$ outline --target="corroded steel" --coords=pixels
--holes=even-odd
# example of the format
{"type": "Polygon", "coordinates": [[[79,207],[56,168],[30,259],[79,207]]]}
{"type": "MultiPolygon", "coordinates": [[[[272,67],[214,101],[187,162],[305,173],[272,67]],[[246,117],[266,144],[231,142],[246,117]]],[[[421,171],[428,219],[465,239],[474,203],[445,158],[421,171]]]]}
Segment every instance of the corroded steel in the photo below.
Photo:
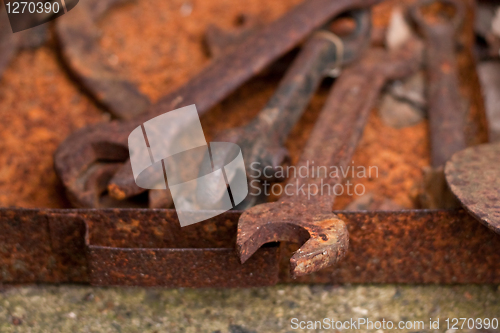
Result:
{"type": "MultiPolygon", "coordinates": [[[[330,190],[342,181],[340,175],[334,176],[315,174],[311,170],[306,179],[292,175],[285,188],[289,185],[293,190],[284,194],[278,202],[259,205],[244,212],[239,222],[237,245],[240,257],[244,263],[263,243],[282,240],[301,243],[308,240],[290,259],[292,276],[299,276],[311,273],[334,264],[344,256],[348,246],[348,235],[345,223],[330,211],[335,194],[330,190]],[[308,193],[311,187],[317,189],[315,194],[308,193]],[[323,193],[324,186],[328,187],[327,193],[323,193]]],[[[306,167],[310,169],[313,165],[326,167],[335,166],[343,171],[350,161],[370,113],[384,84],[389,80],[404,77],[416,71],[420,67],[421,51],[421,44],[412,38],[404,47],[392,53],[381,50],[372,50],[356,64],[346,70],[334,85],[323,108],[296,168],[306,167]]]]}
{"type": "Polygon", "coordinates": [[[236,219],[232,215],[215,217],[203,223],[181,228],[174,210],[159,211],[155,210],[39,210],[1,209],[0,214],[0,282],[89,282],[95,285],[131,285],[185,287],[244,287],[277,284],[279,256],[278,246],[271,246],[261,250],[254,260],[242,265],[233,248],[236,235],[236,219]]]}
{"type": "Polygon", "coordinates": [[[454,0],[420,0],[409,10],[426,40],[426,55],[425,60],[428,83],[428,113],[430,129],[431,151],[431,165],[435,168],[443,167],[455,152],[459,151],[466,147],[465,130],[466,109],[459,89],[458,70],[455,53],[457,29],[461,26],[465,13],[465,8],[462,2],[454,0]],[[452,20],[436,19],[430,20],[425,18],[421,12],[421,8],[425,5],[438,2],[452,5],[456,11],[452,20]]]}
{"type": "MultiPolygon", "coordinates": [[[[217,136],[213,142],[232,142],[237,144],[242,150],[247,173],[256,173],[256,165],[261,175],[266,171],[267,179],[275,177],[277,168],[289,162],[288,153],[284,145],[290,132],[300,118],[307,106],[313,94],[317,89],[323,78],[329,74],[333,68],[339,69],[344,65],[356,60],[369,45],[371,34],[371,18],[369,9],[350,12],[350,16],[355,23],[355,27],[343,37],[333,36],[331,32],[325,28],[319,30],[311,36],[302,48],[283,78],[274,94],[260,113],[246,126],[230,129],[217,136]]],[[[249,195],[241,207],[253,206],[259,197],[255,195],[249,195]]],[[[231,156],[220,155],[221,165],[225,165],[232,160],[231,156]]],[[[112,179],[111,185],[120,188],[120,184],[116,184],[112,179]]],[[[212,158],[209,154],[205,156],[207,163],[212,158]]],[[[130,182],[130,176],[120,180],[130,182]]],[[[329,26],[338,20],[334,20],[325,26],[329,26]]]]}
{"type": "MultiPolygon", "coordinates": [[[[263,109],[250,123],[245,126],[228,130],[216,137],[213,141],[232,142],[236,143],[242,150],[248,172],[250,168],[250,164],[255,162],[259,163],[259,168],[262,174],[263,169],[274,169],[282,165],[288,157],[284,144],[291,130],[300,118],[321,81],[334,67],[348,64],[357,59],[366,49],[370,41],[371,23],[370,10],[351,12],[357,26],[348,36],[338,38],[342,45],[335,43],[328,30],[320,30],[311,36],[305,44],[285,75],[274,94],[263,109]]],[[[276,174],[272,171],[267,174],[276,174]]]]}
{"type": "Polygon", "coordinates": [[[431,167],[425,170],[424,187],[421,196],[421,205],[426,208],[455,208],[459,205],[446,183],[444,175],[444,166],[454,153],[466,148],[467,111],[468,105],[460,93],[457,61],[456,56],[456,37],[464,19],[465,11],[465,4],[456,0],[419,0],[410,9],[410,13],[426,41],[426,55],[425,59],[428,87],[428,110],[431,156],[431,167]],[[451,19],[444,7],[432,15],[426,16],[422,11],[426,5],[440,3],[451,7],[455,10],[451,19]]]}
{"type": "Polygon", "coordinates": [[[281,257],[280,282],[307,283],[440,283],[446,284],[465,283],[497,283],[500,279],[500,264],[498,266],[500,238],[462,210],[410,210],[397,212],[333,212],[340,218],[346,222],[349,234],[349,250],[343,260],[339,263],[313,274],[292,279],[287,269],[289,265],[288,260],[290,253],[298,247],[294,244],[284,244],[281,257]]]}
{"type": "MultiPolygon", "coordinates": [[[[61,144],[55,155],[55,167],[74,205],[78,207],[98,207],[104,205],[99,201],[100,194],[91,190],[86,186],[90,168],[98,161],[126,162],[118,172],[117,176],[133,178],[127,151],[127,139],[130,132],[139,125],[153,117],[185,105],[196,104],[198,112],[202,114],[226,97],[238,87],[275,60],[289,51],[314,30],[320,27],[330,19],[343,12],[355,8],[365,8],[378,2],[378,0],[343,0],[339,1],[321,0],[309,0],[302,3],[277,20],[254,33],[228,52],[218,57],[188,83],[164,97],[144,114],[129,121],[99,124],[82,129],[74,133],[61,144]]],[[[109,193],[116,198],[122,199],[126,196],[124,192],[110,186],[109,193]]],[[[132,182],[126,193],[139,192],[143,191],[132,182]]],[[[102,186],[90,186],[90,188],[99,188],[102,186]]],[[[99,167],[92,169],[96,172],[99,167]]]]}
{"type": "Polygon", "coordinates": [[[131,0],[86,0],[80,2],[73,10],[72,14],[63,16],[57,20],[56,31],[61,46],[62,58],[67,67],[94,99],[108,110],[115,116],[122,119],[129,119],[146,111],[150,104],[148,97],[144,95],[136,88],[134,84],[121,77],[109,67],[104,66],[102,60],[103,56],[99,54],[98,38],[99,32],[96,22],[107,10],[117,4],[128,2],[131,0]]]}
{"type": "Polygon", "coordinates": [[[445,171],[446,179],[452,191],[458,198],[461,203],[465,208],[468,211],[481,222],[496,232],[500,234],[500,168],[498,164],[500,160],[500,144],[488,144],[468,148],[455,154],[446,165],[445,171]]]}
{"type": "MultiPolygon", "coordinates": [[[[219,217],[180,229],[174,210],[137,210],[125,209],[103,210],[84,210],[16,209],[2,208],[0,214],[0,282],[4,284],[13,283],[89,283],[99,285],[151,285],[200,287],[209,285],[232,286],[273,284],[277,282],[276,273],[278,262],[273,262],[277,247],[264,248],[264,252],[256,253],[247,264],[252,266],[252,277],[245,273],[232,246],[236,236],[236,225],[241,211],[230,211],[219,217]],[[237,259],[225,267],[227,257],[237,259]],[[203,268],[198,275],[195,271],[198,262],[203,268]],[[115,262],[109,259],[116,254],[121,259],[115,262]],[[206,258],[210,258],[212,267],[207,267],[206,258]],[[245,279],[238,283],[237,279],[242,275],[245,279]],[[169,263],[173,266],[156,267],[169,263]],[[189,267],[192,274],[186,274],[189,267]],[[89,236],[86,242],[86,231],[89,236]]],[[[289,273],[289,254],[297,248],[296,244],[283,243],[279,269],[279,281],[289,283],[500,283],[500,238],[464,211],[436,210],[414,210],[398,212],[333,212],[346,223],[350,238],[350,247],[345,259],[338,264],[315,273],[291,279],[289,273]]]]}

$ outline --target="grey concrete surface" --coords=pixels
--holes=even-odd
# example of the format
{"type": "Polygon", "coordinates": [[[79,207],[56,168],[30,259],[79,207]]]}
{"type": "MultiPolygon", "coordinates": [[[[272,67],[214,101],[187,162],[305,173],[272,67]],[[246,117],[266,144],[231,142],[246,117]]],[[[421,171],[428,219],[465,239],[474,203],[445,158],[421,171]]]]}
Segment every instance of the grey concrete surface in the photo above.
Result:
{"type": "Polygon", "coordinates": [[[266,332],[422,332],[458,332],[470,330],[447,330],[445,318],[500,318],[500,287],[488,285],[476,286],[401,286],[390,285],[374,286],[364,285],[342,286],[304,285],[280,285],[268,288],[242,289],[207,289],[203,290],[142,288],[96,288],[85,286],[66,285],[62,286],[33,286],[4,288],[0,293],[0,332],[42,332],[46,333],[69,332],[119,332],[164,333],[184,332],[235,333],[266,332]],[[292,318],[302,321],[318,321],[328,317],[337,320],[357,319],[363,317],[372,321],[391,320],[396,324],[400,321],[423,321],[426,327],[405,330],[361,329],[342,330],[322,329],[292,329],[292,318]],[[440,319],[440,329],[429,329],[429,318],[440,319]]]}

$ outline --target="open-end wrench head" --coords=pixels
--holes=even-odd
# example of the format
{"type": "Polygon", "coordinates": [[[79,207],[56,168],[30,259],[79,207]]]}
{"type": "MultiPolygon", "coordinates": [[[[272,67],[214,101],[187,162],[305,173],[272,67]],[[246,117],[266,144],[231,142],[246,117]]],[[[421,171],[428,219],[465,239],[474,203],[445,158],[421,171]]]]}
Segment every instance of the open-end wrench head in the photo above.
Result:
{"type": "Polygon", "coordinates": [[[296,277],[308,274],[334,264],[344,257],[348,247],[348,231],[345,223],[332,213],[315,214],[311,215],[299,204],[291,202],[278,202],[259,205],[251,208],[243,213],[239,220],[237,236],[237,248],[242,264],[265,243],[281,241],[285,241],[303,244],[290,259],[292,276],[296,277]]]}
{"type": "Polygon", "coordinates": [[[348,248],[349,239],[347,227],[344,221],[340,220],[334,213],[329,214],[322,214],[314,216],[314,228],[311,226],[306,228],[311,236],[307,242],[300,248],[296,251],[290,260],[291,266],[291,272],[293,277],[309,274],[321,269],[335,264],[344,257],[348,248]]]}

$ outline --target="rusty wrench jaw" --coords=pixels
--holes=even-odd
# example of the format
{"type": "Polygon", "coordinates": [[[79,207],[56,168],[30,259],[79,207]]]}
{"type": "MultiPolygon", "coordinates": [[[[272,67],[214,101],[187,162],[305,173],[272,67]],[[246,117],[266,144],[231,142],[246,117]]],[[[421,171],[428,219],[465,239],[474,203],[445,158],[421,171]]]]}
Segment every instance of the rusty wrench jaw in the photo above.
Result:
{"type": "MultiPolygon", "coordinates": [[[[307,241],[291,258],[291,274],[295,277],[311,273],[337,262],[344,256],[348,247],[348,236],[346,224],[330,211],[335,197],[329,190],[341,182],[340,177],[328,177],[324,174],[309,178],[291,177],[286,185],[296,189],[295,193],[290,194],[285,191],[285,196],[277,202],[256,206],[244,212],[238,222],[237,249],[243,263],[263,244],[269,241],[290,241],[300,243],[307,241]],[[311,196],[300,193],[297,189],[301,186],[307,189],[313,186],[322,191],[324,184],[329,185],[328,194],[311,196]]],[[[386,81],[404,77],[416,71],[421,65],[422,47],[418,40],[410,39],[404,47],[391,53],[380,50],[372,50],[360,62],[345,70],[332,89],[318,119],[302,155],[297,167],[309,165],[309,161],[314,161],[317,166],[336,166],[344,169],[349,162],[363,131],[364,126],[380,92],[386,81]]]]}

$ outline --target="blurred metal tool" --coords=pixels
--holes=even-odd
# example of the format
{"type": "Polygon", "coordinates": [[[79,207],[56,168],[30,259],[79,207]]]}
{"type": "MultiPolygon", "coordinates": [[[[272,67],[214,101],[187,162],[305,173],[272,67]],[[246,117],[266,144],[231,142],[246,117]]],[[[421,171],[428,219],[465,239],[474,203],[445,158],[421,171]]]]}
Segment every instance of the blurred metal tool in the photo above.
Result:
{"type": "Polygon", "coordinates": [[[367,8],[380,0],[343,0],[339,1],[321,0],[308,0],[295,7],[282,17],[248,37],[234,48],[218,57],[195,77],[182,87],[162,98],[145,113],[129,121],[99,124],[82,129],[69,136],[60,146],[55,155],[55,168],[67,191],[74,206],[97,207],[105,205],[101,198],[104,191],[108,190],[111,198],[122,200],[146,191],[135,184],[127,150],[127,138],[132,130],[149,119],[184,105],[196,104],[199,114],[203,114],[226,97],[238,87],[295,46],[314,30],[320,27],[333,17],[353,8],[367,8]]]}
{"type": "MultiPolygon", "coordinates": [[[[465,130],[466,114],[466,104],[460,94],[458,76],[458,70],[455,53],[456,49],[456,35],[464,19],[465,11],[464,4],[457,0],[424,0],[418,2],[411,8],[410,13],[417,24],[426,41],[426,56],[425,60],[429,85],[428,90],[428,113],[430,128],[431,156],[431,169],[426,171],[425,188],[423,195],[423,205],[427,208],[451,208],[457,206],[457,202],[447,186],[443,171],[444,166],[454,153],[466,148],[465,130]],[[422,12],[422,7],[435,3],[440,3],[452,6],[455,12],[452,18],[441,18],[435,15],[430,19],[425,18],[422,12]]],[[[439,13],[444,17],[446,13],[439,13]]]]}
{"type": "MultiPolygon", "coordinates": [[[[242,150],[245,162],[246,170],[250,179],[260,178],[269,181],[277,180],[276,173],[278,167],[288,163],[289,157],[284,144],[290,132],[305,110],[313,94],[317,89],[324,77],[346,65],[357,59],[368,46],[371,38],[371,16],[369,10],[359,10],[348,13],[338,20],[351,19],[355,21],[354,29],[346,36],[338,37],[329,29],[334,23],[335,19],[313,34],[306,42],[281,81],[273,96],[258,116],[245,126],[227,130],[216,137],[213,141],[218,142],[232,142],[237,144],[242,150]]],[[[243,209],[255,205],[260,198],[253,192],[238,208],[243,209]]],[[[218,163],[222,165],[228,162],[225,156],[220,155],[218,163]]],[[[198,196],[203,197],[210,194],[199,191],[198,196]]],[[[205,159],[209,160],[211,156],[207,155],[205,159]]]]}
{"type": "Polygon", "coordinates": [[[447,181],[452,191],[457,197],[466,210],[487,227],[500,234],[500,144],[486,144],[468,148],[455,154],[446,164],[445,172],[447,181]]]}
{"type": "Polygon", "coordinates": [[[149,98],[141,93],[133,83],[126,80],[110,68],[104,65],[103,58],[99,51],[98,38],[100,34],[95,22],[113,6],[129,2],[131,0],[86,0],[79,3],[70,14],[60,17],[57,21],[56,30],[61,48],[62,58],[69,70],[97,102],[108,110],[116,117],[122,119],[130,119],[146,111],[150,105],[149,98]]]}

